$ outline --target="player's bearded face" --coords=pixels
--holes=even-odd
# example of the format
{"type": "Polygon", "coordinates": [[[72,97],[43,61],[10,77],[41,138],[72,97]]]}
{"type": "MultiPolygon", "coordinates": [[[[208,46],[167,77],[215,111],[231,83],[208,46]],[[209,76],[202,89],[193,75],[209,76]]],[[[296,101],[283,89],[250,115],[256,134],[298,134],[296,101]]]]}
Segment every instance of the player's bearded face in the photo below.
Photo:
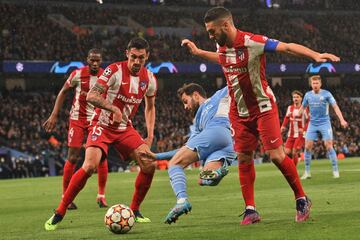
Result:
{"type": "Polygon", "coordinates": [[[192,96],[191,96],[184,94],[183,93],[182,99],[184,106],[185,110],[186,110],[191,113],[191,114],[193,117],[195,116],[197,111],[199,107],[199,103],[192,94],[192,96]]]}
{"type": "Polygon", "coordinates": [[[100,66],[102,62],[102,59],[101,54],[98,54],[90,53],[87,59],[87,62],[90,68],[90,72],[93,74],[96,74],[99,70],[100,66]]]}
{"type": "Polygon", "coordinates": [[[141,49],[131,48],[131,49],[126,51],[126,53],[128,60],[128,67],[131,73],[135,75],[137,75],[137,74],[144,65],[149,56],[149,54],[145,49],[141,49]]]}
{"type": "Polygon", "coordinates": [[[225,45],[227,40],[227,36],[224,30],[222,28],[224,27],[218,22],[208,22],[210,23],[206,23],[206,28],[210,39],[215,41],[218,45],[223,46],[225,45]]]}

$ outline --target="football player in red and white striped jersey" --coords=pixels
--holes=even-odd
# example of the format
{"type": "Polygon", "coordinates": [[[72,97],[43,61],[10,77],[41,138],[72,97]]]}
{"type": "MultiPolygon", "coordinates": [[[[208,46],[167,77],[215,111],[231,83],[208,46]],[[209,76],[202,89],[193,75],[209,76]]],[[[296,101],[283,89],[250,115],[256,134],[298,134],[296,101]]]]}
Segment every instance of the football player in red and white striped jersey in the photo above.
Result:
{"type": "Polygon", "coordinates": [[[96,169],[102,159],[107,156],[108,149],[108,145],[112,144],[115,148],[125,159],[129,158],[137,160],[141,170],[136,178],[135,187],[135,192],[130,206],[134,212],[137,222],[149,222],[150,219],[143,217],[139,211],[140,205],[144,199],[151,185],[156,165],[155,161],[148,157],[151,153],[149,146],[152,144],[154,134],[155,114],[155,98],[157,87],[156,77],[148,70],[144,66],[149,54],[149,44],[144,38],[133,38],[129,43],[127,47],[126,53],[128,60],[111,64],[106,68],[93,87],[87,95],[87,101],[97,107],[98,120],[93,125],[93,131],[89,133],[86,145],[85,161],[81,168],[75,173],[70,182],[69,186],[53,216],[45,223],[45,230],[55,230],[58,223],[64,218],[66,211],[66,206],[71,203],[85,185],[88,179],[96,169]],[[143,99],[145,99],[145,118],[147,130],[147,138],[144,140],[132,125],[131,120],[143,99]]]}
{"type": "Polygon", "coordinates": [[[304,134],[308,125],[309,119],[308,108],[299,116],[299,110],[301,106],[303,95],[300,91],[294,90],[291,95],[292,95],[293,104],[287,107],[287,111],[282,124],[281,128],[281,132],[285,132],[289,123],[289,127],[287,136],[287,140],[285,144],[285,153],[292,156],[293,160],[296,166],[298,162],[298,156],[305,143],[304,134]]]}
{"type": "MultiPolygon", "coordinates": [[[[58,117],[59,112],[62,107],[67,95],[71,90],[75,91],[72,106],[70,112],[68,139],[68,156],[63,169],[63,194],[65,193],[75,169],[77,163],[81,157],[81,149],[84,142],[84,138],[91,130],[91,120],[94,114],[94,106],[86,101],[87,94],[94,85],[103,72],[103,70],[100,66],[102,62],[102,56],[100,50],[96,48],[89,50],[87,58],[88,65],[73,71],[68,78],[57,96],[53,110],[50,116],[43,125],[46,131],[50,132],[54,130],[58,117]]],[[[101,162],[98,168],[98,195],[96,200],[100,207],[107,207],[105,196],[105,189],[108,172],[108,164],[106,160],[101,162]]],[[[67,209],[76,209],[77,207],[74,203],[70,203],[67,209]]]]}
{"type": "Polygon", "coordinates": [[[242,31],[236,28],[230,11],[222,7],[215,7],[207,11],[204,18],[205,26],[210,39],[214,40],[217,44],[217,51],[213,52],[200,49],[190,40],[184,39],[181,44],[187,47],[193,55],[221,64],[227,82],[230,98],[230,108],[229,117],[233,132],[234,148],[238,154],[239,168],[239,177],[245,202],[245,211],[241,224],[252,224],[260,221],[260,217],[255,207],[254,191],[255,171],[253,157],[260,138],[265,150],[269,153],[270,158],[283,174],[295,195],[297,212],[295,218],[297,222],[305,221],[309,217],[311,203],[304,192],[295,166],[291,158],[287,156],[283,150],[278,112],[275,96],[267,83],[265,70],[266,66],[266,53],[279,52],[309,58],[317,62],[337,61],[341,59],[333,54],[316,52],[300,44],[288,43],[270,39],[265,36],[242,31]]]}

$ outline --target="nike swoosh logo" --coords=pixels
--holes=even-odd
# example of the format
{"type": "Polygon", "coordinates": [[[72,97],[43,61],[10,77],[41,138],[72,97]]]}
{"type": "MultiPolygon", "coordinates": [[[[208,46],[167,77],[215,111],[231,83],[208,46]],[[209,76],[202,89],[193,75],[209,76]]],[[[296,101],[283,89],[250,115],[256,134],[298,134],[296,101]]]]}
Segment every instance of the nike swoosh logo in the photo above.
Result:
{"type": "Polygon", "coordinates": [[[279,138],[274,139],[276,140],[270,140],[271,143],[275,143],[279,138]]]}
{"type": "Polygon", "coordinates": [[[122,82],[124,83],[121,83],[121,85],[125,85],[130,84],[126,82],[122,82]]]}

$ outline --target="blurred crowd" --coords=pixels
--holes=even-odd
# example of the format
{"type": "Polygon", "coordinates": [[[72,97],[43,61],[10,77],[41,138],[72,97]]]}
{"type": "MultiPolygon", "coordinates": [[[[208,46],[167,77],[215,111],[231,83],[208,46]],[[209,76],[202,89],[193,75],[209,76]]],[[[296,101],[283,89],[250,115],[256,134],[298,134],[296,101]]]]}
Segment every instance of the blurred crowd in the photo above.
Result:
{"type": "MultiPolygon", "coordinates": [[[[53,175],[62,174],[62,168],[67,155],[67,135],[70,97],[61,112],[55,131],[50,134],[44,132],[42,124],[50,114],[56,97],[55,93],[33,92],[25,92],[19,90],[10,92],[1,92],[0,99],[2,106],[0,110],[0,145],[15,149],[29,155],[29,159],[24,157],[8,159],[0,155],[0,177],[24,177],[47,176],[51,171],[53,175]]],[[[184,110],[182,105],[175,93],[176,89],[168,89],[164,91],[159,91],[156,103],[157,114],[156,115],[155,138],[152,148],[154,152],[168,151],[182,146],[186,141],[192,119],[184,110]]],[[[353,99],[360,96],[360,91],[348,88],[331,90],[350,126],[347,130],[342,129],[336,116],[331,111],[335,142],[335,148],[338,153],[342,153],[346,156],[360,156],[360,123],[357,115],[360,111],[360,102],[353,99]]],[[[291,103],[291,89],[275,87],[274,91],[279,105],[281,119],[283,119],[287,106],[291,103]]],[[[145,138],[146,136],[146,129],[142,105],[133,121],[134,125],[145,138]]],[[[111,153],[109,159],[110,171],[117,171],[118,167],[126,168],[127,164],[120,160],[116,153],[111,153]]],[[[322,144],[316,144],[314,150],[314,159],[326,158],[326,152],[322,144]]],[[[209,96],[216,90],[210,87],[209,96]]],[[[257,156],[261,157],[262,153],[258,151],[257,156]]]]}
{"type": "MultiPolygon", "coordinates": [[[[89,48],[98,47],[103,49],[105,60],[113,61],[125,58],[125,50],[128,40],[135,36],[144,36],[149,40],[151,47],[150,61],[171,61],[192,62],[197,60],[187,53],[185,49],[180,47],[181,38],[192,38],[199,46],[208,50],[215,50],[215,45],[203,30],[203,20],[204,10],[189,8],[185,11],[181,8],[166,8],[152,5],[142,8],[127,7],[116,8],[88,5],[65,6],[61,5],[26,5],[6,4],[0,3],[1,49],[2,55],[5,60],[56,60],[67,61],[84,59],[89,48]],[[165,31],[155,34],[154,27],[166,27],[171,28],[184,27],[183,19],[192,19],[195,23],[191,32],[183,36],[170,34],[165,31]],[[71,29],[61,26],[51,20],[49,16],[62,15],[75,24],[71,29]],[[119,26],[127,26],[129,17],[145,28],[136,27],[133,23],[130,31],[119,26]],[[101,28],[93,27],[100,24],[101,28]]],[[[294,42],[303,44],[321,52],[331,52],[341,56],[343,62],[358,62],[360,58],[360,51],[353,51],[360,47],[359,37],[360,13],[344,13],[331,11],[309,12],[288,13],[280,10],[272,10],[260,11],[255,9],[235,13],[235,25],[242,30],[266,35],[266,36],[286,42],[294,42]],[[273,11],[279,11],[275,15],[273,11]]],[[[299,6],[294,9],[305,9],[300,6],[314,6],[310,9],[324,10],[329,9],[341,9],[354,10],[359,5],[359,1],[326,1],[303,1],[283,1],[285,6],[299,6]],[[326,7],[323,2],[327,2],[331,7],[326,7]]],[[[276,58],[270,55],[267,61],[276,62],[307,61],[284,55],[276,58]]],[[[234,6],[244,7],[240,3],[238,6],[234,3],[243,1],[233,1],[234,6]]]]}

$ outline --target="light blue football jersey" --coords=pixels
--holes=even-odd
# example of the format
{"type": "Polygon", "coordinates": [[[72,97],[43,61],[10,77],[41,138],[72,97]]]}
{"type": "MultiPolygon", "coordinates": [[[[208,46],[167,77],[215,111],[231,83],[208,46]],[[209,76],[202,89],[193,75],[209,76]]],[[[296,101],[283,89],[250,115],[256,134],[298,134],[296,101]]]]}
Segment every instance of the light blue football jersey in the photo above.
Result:
{"type": "Polygon", "coordinates": [[[214,126],[221,126],[230,129],[230,124],[228,116],[229,110],[229,101],[228,88],[224,87],[216,92],[213,96],[209,98],[202,104],[200,106],[195,116],[194,124],[194,128],[191,135],[195,135],[200,132],[207,128],[214,126]]]}
{"type": "Polygon", "coordinates": [[[319,93],[314,93],[314,91],[308,91],[305,95],[303,100],[302,105],[305,109],[308,105],[309,106],[310,114],[310,124],[314,125],[315,126],[325,124],[330,122],[329,111],[329,104],[333,105],[333,104],[337,103],[333,96],[330,92],[326,90],[320,89],[319,93]]]}

